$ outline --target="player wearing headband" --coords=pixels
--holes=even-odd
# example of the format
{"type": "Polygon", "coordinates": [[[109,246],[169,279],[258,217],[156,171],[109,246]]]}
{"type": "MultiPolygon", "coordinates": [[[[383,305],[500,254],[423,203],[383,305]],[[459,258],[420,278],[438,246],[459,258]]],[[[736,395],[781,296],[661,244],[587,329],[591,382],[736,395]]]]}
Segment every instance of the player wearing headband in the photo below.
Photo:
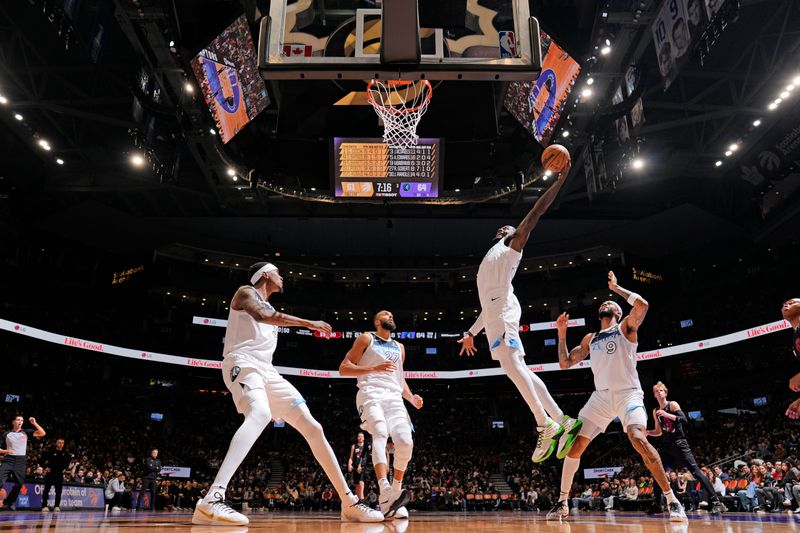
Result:
{"type": "Polygon", "coordinates": [[[565,435],[564,439],[559,439],[557,457],[562,459],[569,450],[581,425],[580,421],[566,416],[551,396],[542,380],[528,368],[525,362],[525,352],[519,336],[521,308],[513,289],[512,282],[522,257],[522,253],[531,233],[554,200],[567,177],[570,167],[570,163],[560,172],[556,181],[537,201],[518,227],[504,226],[498,229],[495,237],[497,241],[486,254],[480,265],[477,276],[478,294],[481,306],[481,312],[475,323],[464,337],[458,341],[462,346],[460,354],[475,355],[474,336],[485,328],[492,359],[499,361],[502,369],[515,385],[535,417],[538,434],[537,444],[532,456],[532,462],[543,462],[555,451],[558,437],[565,435]]]}
{"type": "Polygon", "coordinates": [[[359,501],[348,488],[337,461],[320,425],[312,416],[301,394],[277,372],[271,362],[277,345],[279,327],[304,327],[325,333],[331,332],[331,326],[325,322],[308,320],[276,311],[268,301],[271,294],[283,291],[283,280],[276,266],[269,263],[256,263],[250,267],[250,286],[242,286],[236,292],[231,302],[224,344],[224,359],[221,366],[225,384],[230,391],[238,412],[244,415],[244,421],[233,437],[226,456],[208,493],[197,505],[192,520],[194,524],[215,525],[247,525],[249,521],[247,517],[233,510],[225,498],[226,488],[235,472],[263,431],[272,419],[283,419],[302,434],[342,500],[342,519],[363,522],[379,522],[384,520],[382,513],[371,509],[359,501]]]}

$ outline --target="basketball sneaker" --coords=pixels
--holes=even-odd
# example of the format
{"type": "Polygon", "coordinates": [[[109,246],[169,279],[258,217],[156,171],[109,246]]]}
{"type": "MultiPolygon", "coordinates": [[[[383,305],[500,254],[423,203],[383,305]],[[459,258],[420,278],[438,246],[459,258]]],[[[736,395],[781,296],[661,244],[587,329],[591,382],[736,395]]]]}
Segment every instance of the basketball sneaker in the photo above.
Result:
{"type": "Polygon", "coordinates": [[[537,445],[532,455],[532,461],[535,463],[543,462],[550,457],[556,447],[557,443],[556,438],[563,433],[564,428],[548,416],[544,426],[537,427],[538,434],[537,445]]]}
{"type": "Polygon", "coordinates": [[[249,525],[249,519],[244,515],[234,510],[223,498],[221,494],[217,494],[218,498],[209,502],[202,500],[198,501],[192,517],[192,523],[198,525],[249,525]]]}
{"type": "Polygon", "coordinates": [[[343,503],[341,513],[341,520],[347,522],[382,522],[384,519],[384,515],[379,511],[373,510],[362,501],[360,500],[351,505],[347,505],[347,503],[343,503]]]}
{"type": "Polygon", "coordinates": [[[407,505],[410,501],[410,495],[408,491],[404,489],[397,491],[390,490],[386,491],[381,491],[379,503],[380,503],[380,508],[385,518],[393,518],[399,508],[407,505]]]}
{"type": "Polygon", "coordinates": [[[568,504],[567,500],[561,500],[555,504],[547,514],[545,519],[549,521],[556,520],[563,520],[569,516],[569,511],[568,504]]]}
{"type": "Polygon", "coordinates": [[[712,502],[711,510],[709,511],[711,515],[718,515],[722,513],[727,512],[728,510],[725,504],[719,500],[716,500],[712,502]]]}
{"type": "Polygon", "coordinates": [[[394,516],[397,519],[407,519],[409,518],[409,514],[407,508],[403,506],[403,507],[398,508],[394,516]]]}
{"type": "Polygon", "coordinates": [[[668,505],[669,509],[669,521],[674,522],[689,522],[683,506],[677,499],[668,505]]]}
{"type": "Polygon", "coordinates": [[[558,442],[558,447],[556,455],[557,459],[564,459],[567,455],[574,443],[582,426],[583,422],[580,420],[565,415],[561,425],[564,429],[564,430],[558,442]]]}

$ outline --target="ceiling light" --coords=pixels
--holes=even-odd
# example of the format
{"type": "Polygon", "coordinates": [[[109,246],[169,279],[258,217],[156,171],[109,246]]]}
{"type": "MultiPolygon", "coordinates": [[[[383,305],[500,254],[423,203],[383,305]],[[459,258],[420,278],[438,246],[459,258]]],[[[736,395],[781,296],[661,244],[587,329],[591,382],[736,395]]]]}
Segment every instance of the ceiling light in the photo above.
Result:
{"type": "Polygon", "coordinates": [[[635,169],[640,169],[644,167],[644,161],[640,158],[635,158],[632,163],[632,167],[635,169]]]}
{"type": "Polygon", "coordinates": [[[790,92],[794,90],[796,88],[794,84],[789,84],[785,89],[785,90],[790,92]]]}
{"type": "Polygon", "coordinates": [[[6,105],[8,103],[8,99],[5,96],[1,95],[0,96],[0,104],[6,105]]]}
{"type": "Polygon", "coordinates": [[[758,119],[753,122],[753,126],[756,127],[760,126],[762,120],[758,119]]]}
{"type": "Polygon", "coordinates": [[[144,165],[144,158],[139,154],[132,154],[130,157],[130,162],[133,166],[138,167],[140,167],[144,165]]]}
{"type": "Polygon", "coordinates": [[[733,152],[731,150],[727,150],[724,155],[727,157],[731,155],[732,155],[733,152]]]}
{"type": "Polygon", "coordinates": [[[733,143],[729,146],[729,150],[731,151],[735,151],[739,148],[739,144],[737,143],[733,143]]]}
{"type": "Polygon", "coordinates": [[[24,117],[20,114],[19,113],[15,113],[14,116],[15,119],[19,121],[22,121],[24,117]]]}
{"type": "Polygon", "coordinates": [[[455,188],[454,192],[458,193],[462,191],[460,189],[456,189],[455,188]]]}
{"type": "Polygon", "coordinates": [[[212,135],[216,135],[217,133],[215,129],[210,127],[209,132],[212,135]]]}
{"type": "Polygon", "coordinates": [[[606,46],[611,46],[611,42],[609,38],[606,38],[605,41],[604,40],[606,46]]]}
{"type": "Polygon", "coordinates": [[[792,82],[795,86],[800,85],[800,76],[798,76],[794,78],[792,82]]]}
{"type": "Polygon", "coordinates": [[[715,163],[715,166],[718,167],[722,166],[723,162],[721,160],[717,160],[715,163]]]}
{"type": "Polygon", "coordinates": [[[238,181],[238,177],[237,176],[233,176],[232,179],[235,183],[236,182],[238,181]]]}
{"type": "Polygon", "coordinates": [[[780,93],[780,97],[784,99],[789,97],[790,95],[791,94],[787,91],[782,91],[784,92],[780,93]]]}
{"type": "Polygon", "coordinates": [[[769,110],[775,110],[777,108],[777,104],[773,103],[770,103],[768,107],[769,110]]]}
{"type": "Polygon", "coordinates": [[[562,133],[562,137],[566,138],[569,137],[570,133],[569,130],[564,130],[562,133]]]}
{"type": "Polygon", "coordinates": [[[784,101],[780,98],[776,98],[773,102],[774,104],[778,105],[784,101]]]}
{"type": "Polygon", "coordinates": [[[601,55],[606,55],[610,54],[611,50],[611,47],[607,45],[605,46],[603,46],[600,50],[601,55]]]}
{"type": "Polygon", "coordinates": [[[235,176],[236,172],[235,171],[233,168],[228,168],[227,170],[227,174],[230,176],[235,176]]]}
{"type": "Polygon", "coordinates": [[[169,47],[172,48],[175,46],[175,42],[174,40],[170,40],[169,43],[169,47]]]}
{"type": "Polygon", "coordinates": [[[551,170],[547,170],[544,172],[544,176],[546,177],[550,177],[552,175],[552,171],[551,170]]]}
{"type": "Polygon", "coordinates": [[[193,86],[188,82],[187,81],[184,85],[184,89],[187,93],[192,94],[194,90],[193,86]]]}
{"type": "Polygon", "coordinates": [[[594,79],[591,77],[589,77],[586,82],[588,86],[589,85],[592,85],[594,83],[594,79]]]}
{"type": "Polygon", "coordinates": [[[591,89],[587,87],[582,90],[581,95],[582,97],[587,98],[591,96],[592,95],[592,91],[591,89]]]}
{"type": "Polygon", "coordinates": [[[543,181],[547,181],[548,177],[547,175],[544,175],[542,178],[543,181]]]}
{"type": "Polygon", "coordinates": [[[60,158],[58,158],[57,157],[56,162],[58,165],[62,165],[64,164],[64,160],[60,158]]]}

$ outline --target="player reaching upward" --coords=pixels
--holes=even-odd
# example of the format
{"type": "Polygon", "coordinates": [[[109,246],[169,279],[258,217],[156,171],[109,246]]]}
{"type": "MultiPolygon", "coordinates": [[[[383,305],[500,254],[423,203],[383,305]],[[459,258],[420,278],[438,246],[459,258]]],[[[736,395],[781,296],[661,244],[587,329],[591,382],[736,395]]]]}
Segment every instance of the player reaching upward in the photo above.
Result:
{"type": "Polygon", "coordinates": [[[374,315],[375,332],[360,334],[340,365],[339,371],[342,376],[356,376],[359,390],[356,397],[356,402],[363,429],[372,435],[372,455],[375,472],[379,483],[381,510],[387,518],[408,518],[408,513],[404,506],[410,501],[410,494],[402,488],[402,480],[413,451],[412,428],[408,413],[403,402],[404,398],[420,410],[424,400],[418,395],[412,393],[404,377],[403,366],[405,355],[404,346],[390,337],[396,326],[391,312],[383,310],[374,315]],[[387,442],[390,435],[394,446],[394,473],[392,485],[388,481],[388,461],[386,452],[387,442]]]}
{"type": "MultiPolygon", "coordinates": [[[[711,508],[710,513],[716,515],[727,511],[726,506],[721,502],[709,480],[699,467],[688,444],[685,426],[687,418],[677,402],[667,400],[668,387],[659,381],[653,388],[653,393],[659,405],[658,409],[653,409],[653,416],[655,424],[654,430],[647,430],[647,436],[661,437],[658,451],[664,465],[675,467],[687,467],[696,480],[700,482],[708,495],[711,502],[711,508]]],[[[654,492],[654,507],[660,513],[661,499],[661,487],[657,483],[654,492]]]]}
{"type": "Polygon", "coordinates": [[[518,227],[502,226],[494,236],[498,241],[483,258],[478,271],[477,282],[481,311],[475,323],[464,337],[458,341],[462,346],[460,354],[475,355],[474,336],[485,328],[492,359],[498,360],[501,367],[518,389],[535,417],[539,434],[536,447],[532,455],[532,461],[537,462],[545,461],[555,449],[557,437],[565,433],[567,438],[560,440],[557,457],[563,458],[570,449],[582,422],[565,415],[551,396],[542,380],[527,367],[524,360],[525,352],[519,337],[521,308],[513,289],[512,282],[522,256],[522,251],[542,215],[548,210],[565,181],[570,169],[569,161],[559,174],[555,182],[537,201],[518,227]]]}
{"type": "Polygon", "coordinates": [[[383,520],[383,515],[361,503],[349,489],[330,446],[319,423],[313,418],[301,394],[278,373],[271,362],[277,343],[279,327],[304,327],[325,333],[331,332],[331,326],[325,322],[307,320],[276,311],[268,301],[272,293],[283,291],[283,280],[276,266],[269,263],[256,263],[250,267],[250,286],[239,287],[231,302],[225,339],[222,367],[223,378],[239,413],[244,414],[244,421],[233,437],[225,458],[207,495],[197,503],[192,522],[196,524],[219,525],[245,525],[249,523],[248,518],[234,510],[225,499],[226,488],[236,470],[261,434],[273,418],[282,418],[302,434],[342,500],[341,519],[364,522],[378,522],[383,520]]]}
{"type": "MultiPolygon", "coordinates": [[[[796,358],[800,361],[800,298],[793,298],[783,303],[782,308],[782,317],[790,323],[793,331],[793,352],[796,358]]],[[[800,398],[791,403],[785,414],[790,418],[795,419],[800,418],[800,398]]],[[[789,387],[795,392],[800,392],[800,372],[790,379],[789,387]]]]}
{"type": "Polygon", "coordinates": [[[568,496],[583,453],[591,441],[605,430],[609,423],[616,418],[620,419],[624,430],[634,448],[642,457],[646,465],[666,496],[672,521],[686,521],[686,516],[683,507],[673,494],[657,451],[647,440],[646,430],[647,416],[644,406],[644,396],[636,368],[636,352],[639,331],[650,305],[639,295],[628,291],[619,286],[613,272],[608,272],[608,287],[633,306],[629,315],[623,319],[621,306],[612,301],[603,302],[599,308],[600,332],[586,335],[578,346],[568,352],[566,342],[569,315],[562,313],[557,320],[559,361],[561,368],[569,368],[589,356],[596,389],[578,416],[583,423],[574,445],[565,458],[562,469],[561,488],[559,500],[547,515],[548,520],[565,518],[569,515],[568,496]]]}

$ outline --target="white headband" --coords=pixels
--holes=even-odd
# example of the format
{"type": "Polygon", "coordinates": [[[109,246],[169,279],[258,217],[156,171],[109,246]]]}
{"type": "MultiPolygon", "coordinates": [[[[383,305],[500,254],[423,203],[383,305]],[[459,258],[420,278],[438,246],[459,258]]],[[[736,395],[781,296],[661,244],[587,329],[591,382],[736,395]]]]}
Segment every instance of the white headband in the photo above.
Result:
{"type": "Polygon", "coordinates": [[[266,263],[263,267],[261,267],[258,271],[254,273],[250,280],[251,284],[254,285],[258,282],[261,277],[262,273],[267,273],[279,270],[276,266],[270,263],[266,263]]]}

